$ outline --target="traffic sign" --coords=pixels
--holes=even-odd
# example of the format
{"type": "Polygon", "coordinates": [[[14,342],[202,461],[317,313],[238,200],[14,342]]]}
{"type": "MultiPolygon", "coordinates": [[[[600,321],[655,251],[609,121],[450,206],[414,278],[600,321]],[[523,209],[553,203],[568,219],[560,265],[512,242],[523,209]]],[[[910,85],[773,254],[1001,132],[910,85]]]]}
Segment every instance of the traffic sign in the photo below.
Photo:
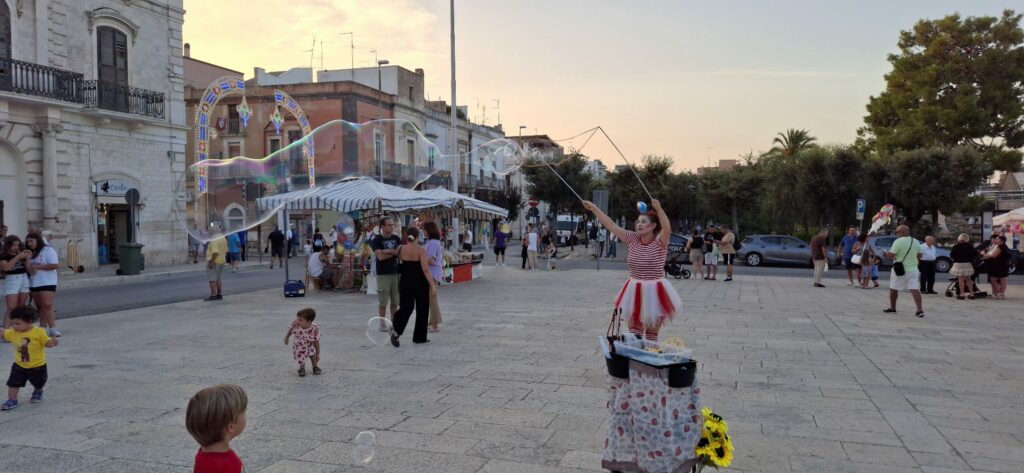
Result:
{"type": "Polygon", "coordinates": [[[858,220],[863,220],[865,215],[866,209],[866,200],[862,198],[857,199],[856,206],[856,215],[858,220]]]}
{"type": "Polygon", "coordinates": [[[533,197],[530,197],[528,201],[528,205],[531,207],[537,207],[539,204],[539,200],[533,197]]]}

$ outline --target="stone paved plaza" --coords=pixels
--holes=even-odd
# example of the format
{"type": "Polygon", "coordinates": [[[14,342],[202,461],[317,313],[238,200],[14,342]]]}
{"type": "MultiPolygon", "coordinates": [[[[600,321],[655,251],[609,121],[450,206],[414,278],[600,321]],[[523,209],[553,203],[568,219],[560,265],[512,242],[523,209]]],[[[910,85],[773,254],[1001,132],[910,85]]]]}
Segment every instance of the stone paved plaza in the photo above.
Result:
{"type": "MultiPolygon", "coordinates": [[[[220,382],[237,382],[249,392],[248,429],[233,444],[251,472],[298,473],[377,471],[394,472],[570,472],[599,470],[606,398],[604,366],[595,341],[606,330],[611,301],[625,274],[614,270],[525,273],[512,267],[486,268],[485,279],[442,290],[445,323],[427,346],[412,346],[408,333],[401,348],[371,346],[364,336],[365,321],[376,311],[374,297],[328,293],[287,301],[274,291],[228,296],[222,303],[193,302],[66,320],[60,346],[49,351],[50,377],[46,402],[0,414],[0,472],[189,472],[196,447],[183,425],[186,400],[200,388],[220,382]],[[316,307],[323,336],[323,376],[298,378],[283,336],[298,307],[316,307]],[[376,457],[366,467],[353,464],[351,440],[363,429],[377,433],[376,457]]],[[[927,318],[915,319],[908,295],[902,298],[899,316],[882,315],[886,293],[839,286],[814,291],[808,278],[741,278],[735,282],[675,281],[687,305],[686,315],[662,333],[682,336],[699,357],[704,402],[729,419],[737,451],[733,472],[1024,472],[1024,323],[1017,305],[1024,294],[1013,285],[1007,301],[958,302],[939,295],[926,298],[927,318]]],[[[109,297],[130,298],[132,294],[112,292],[109,297]]]]}

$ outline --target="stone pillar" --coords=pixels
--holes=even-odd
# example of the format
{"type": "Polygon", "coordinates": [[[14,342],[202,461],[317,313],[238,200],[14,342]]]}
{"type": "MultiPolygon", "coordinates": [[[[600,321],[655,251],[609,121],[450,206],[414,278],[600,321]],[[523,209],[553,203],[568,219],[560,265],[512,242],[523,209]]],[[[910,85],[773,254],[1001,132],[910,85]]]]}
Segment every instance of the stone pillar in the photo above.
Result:
{"type": "Polygon", "coordinates": [[[34,126],[35,132],[42,134],[43,208],[43,228],[56,229],[56,225],[59,221],[58,188],[58,178],[57,135],[63,132],[63,126],[58,122],[49,121],[34,126]]]}

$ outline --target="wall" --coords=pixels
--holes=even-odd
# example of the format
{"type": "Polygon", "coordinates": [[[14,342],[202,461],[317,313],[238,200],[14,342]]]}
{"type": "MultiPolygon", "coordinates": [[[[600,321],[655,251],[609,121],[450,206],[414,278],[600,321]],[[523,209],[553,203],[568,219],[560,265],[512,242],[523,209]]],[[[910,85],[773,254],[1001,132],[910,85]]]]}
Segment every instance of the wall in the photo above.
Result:
{"type": "Polygon", "coordinates": [[[185,82],[184,86],[197,88],[204,90],[215,80],[222,77],[232,77],[242,79],[245,74],[191,58],[186,58],[183,58],[183,67],[185,82]]]}

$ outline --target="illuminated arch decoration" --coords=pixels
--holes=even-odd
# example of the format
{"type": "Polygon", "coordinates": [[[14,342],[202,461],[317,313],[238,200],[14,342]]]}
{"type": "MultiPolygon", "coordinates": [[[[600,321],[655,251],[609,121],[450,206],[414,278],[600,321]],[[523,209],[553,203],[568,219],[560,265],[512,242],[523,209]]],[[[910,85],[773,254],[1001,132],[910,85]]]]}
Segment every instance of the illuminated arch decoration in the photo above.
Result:
{"type": "MultiPolygon", "coordinates": [[[[195,155],[197,163],[209,158],[209,141],[212,137],[209,128],[211,115],[217,103],[224,97],[242,94],[244,107],[248,112],[246,117],[242,118],[240,113],[243,123],[247,123],[251,113],[248,104],[244,102],[245,84],[242,79],[230,77],[221,77],[212,82],[202,95],[195,112],[194,122],[195,126],[195,155]]],[[[200,166],[196,175],[196,183],[197,195],[207,193],[208,168],[204,166],[200,166]]]]}
{"type": "Polygon", "coordinates": [[[283,117],[281,117],[279,108],[284,108],[290,112],[296,119],[300,126],[303,136],[309,137],[303,142],[302,149],[306,162],[308,177],[308,184],[309,188],[315,188],[315,167],[313,138],[310,136],[311,132],[311,127],[305,113],[295,100],[290,95],[276,88],[274,92],[275,102],[275,112],[272,118],[276,133],[280,136],[280,129],[283,123],[283,117]]]}

